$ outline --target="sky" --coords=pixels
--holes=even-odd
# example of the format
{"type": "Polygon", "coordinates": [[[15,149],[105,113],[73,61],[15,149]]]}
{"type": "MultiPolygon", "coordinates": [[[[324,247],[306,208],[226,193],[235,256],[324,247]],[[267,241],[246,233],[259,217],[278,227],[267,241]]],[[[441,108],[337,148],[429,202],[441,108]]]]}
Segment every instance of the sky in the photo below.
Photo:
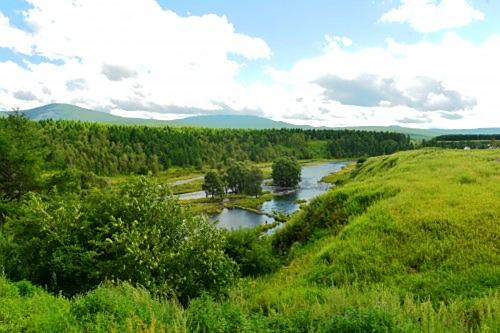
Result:
{"type": "Polygon", "coordinates": [[[123,116],[162,119],[174,119],[201,114],[241,114],[262,116],[291,123],[318,126],[380,126],[393,125],[424,128],[461,128],[500,127],[500,0],[254,0],[250,1],[204,0],[1,0],[0,5],[0,109],[31,108],[51,103],[68,103],[123,116]]]}

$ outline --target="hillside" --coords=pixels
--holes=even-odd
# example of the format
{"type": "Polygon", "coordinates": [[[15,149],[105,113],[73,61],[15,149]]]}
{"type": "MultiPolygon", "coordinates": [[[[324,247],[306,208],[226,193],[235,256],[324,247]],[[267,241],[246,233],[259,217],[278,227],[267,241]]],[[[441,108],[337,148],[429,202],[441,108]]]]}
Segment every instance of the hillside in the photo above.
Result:
{"type": "MultiPolygon", "coordinates": [[[[47,119],[62,120],[70,120],[79,121],[100,123],[122,125],[139,125],[158,126],[173,125],[166,121],[149,119],[127,118],[113,115],[109,113],[82,108],[71,104],[58,104],[56,103],[21,111],[27,118],[34,120],[43,120],[47,119]]],[[[4,116],[8,112],[2,112],[4,116]]]]}
{"type": "Polygon", "coordinates": [[[276,310],[278,316],[284,313],[297,320],[303,316],[320,321],[333,322],[340,327],[362,325],[367,330],[379,332],[400,331],[451,332],[478,331],[498,331],[500,327],[500,190],[500,150],[487,150],[470,152],[428,149],[373,158],[360,165],[334,190],[316,200],[277,233],[272,243],[291,258],[290,265],[275,275],[257,282],[250,282],[238,302],[243,309],[258,305],[276,310]],[[375,329],[379,325],[386,325],[389,330],[375,329]]]}
{"type": "Polygon", "coordinates": [[[276,121],[262,117],[246,115],[205,115],[201,116],[197,116],[185,118],[173,121],[171,122],[186,125],[213,128],[236,128],[243,129],[247,128],[252,129],[262,129],[285,128],[301,128],[306,129],[314,127],[304,125],[295,125],[284,122],[276,121]]]}

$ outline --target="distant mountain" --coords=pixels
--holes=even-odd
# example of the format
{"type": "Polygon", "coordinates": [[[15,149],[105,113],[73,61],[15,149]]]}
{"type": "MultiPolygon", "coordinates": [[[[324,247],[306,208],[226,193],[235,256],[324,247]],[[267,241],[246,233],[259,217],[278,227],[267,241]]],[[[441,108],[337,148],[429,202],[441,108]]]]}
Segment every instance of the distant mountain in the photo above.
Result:
{"type": "MultiPolygon", "coordinates": [[[[27,110],[19,111],[27,117],[34,120],[43,120],[47,119],[62,120],[70,120],[90,122],[125,125],[153,125],[160,126],[171,125],[166,121],[148,119],[132,118],[128,118],[117,116],[104,112],[92,110],[69,104],[61,104],[55,103],[27,110]]],[[[4,115],[9,113],[3,112],[4,115]]]]}
{"type": "Polygon", "coordinates": [[[301,128],[305,129],[314,127],[306,125],[295,125],[284,122],[276,121],[262,117],[247,115],[202,115],[200,116],[195,116],[172,121],[172,123],[175,123],[183,125],[189,125],[198,127],[219,128],[250,129],[265,129],[288,128],[301,128]]]}
{"type": "MultiPolygon", "coordinates": [[[[68,104],[50,104],[36,108],[22,111],[28,118],[35,120],[51,119],[58,120],[71,120],[121,125],[169,126],[174,126],[178,127],[185,126],[215,128],[258,129],[295,128],[309,129],[315,128],[307,125],[297,125],[256,116],[244,115],[206,115],[194,116],[182,119],[170,121],[156,120],[152,119],[130,118],[117,116],[104,112],[87,109],[68,104]]],[[[455,134],[500,134],[500,128],[460,129],[420,129],[408,128],[397,126],[364,126],[362,127],[352,127],[332,128],[340,130],[344,129],[397,132],[409,135],[414,139],[429,139],[438,135],[455,134]]],[[[9,114],[5,111],[0,111],[0,117],[9,114]]],[[[325,126],[320,129],[327,129],[325,126]]]]}

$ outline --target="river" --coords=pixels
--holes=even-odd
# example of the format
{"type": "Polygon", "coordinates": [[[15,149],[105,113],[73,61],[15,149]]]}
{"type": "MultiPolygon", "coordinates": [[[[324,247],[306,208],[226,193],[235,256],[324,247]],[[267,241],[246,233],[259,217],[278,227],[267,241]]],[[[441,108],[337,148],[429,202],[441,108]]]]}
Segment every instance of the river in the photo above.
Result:
{"type": "MultiPolygon", "coordinates": [[[[324,193],[330,188],[331,184],[321,182],[322,178],[327,175],[341,170],[347,164],[344,162],[327,162],[322,164],[303,166],[301,172],[301,181],[297,189],[291,193],[286,193],[282,195],[276,196],[271,200],[265,202],[260,210],[266,214],[272,214],[275,212],[286,214],[290,214],[300,209],[298,201],[307,201],[319,195],[324,193]]],[[[233,229],[253,227],[263,224],[275,222],[272,217],[251,212],[246,210],[234,208],[235,209],[224,209],[220,214],[211,217],[211,220],[218,221],[218,226],[229,229],[233,229]]],[[[283,193],[280,189],[270,186],[263,186],[263,189],[272,191],[276,193],[283,193]]]]}

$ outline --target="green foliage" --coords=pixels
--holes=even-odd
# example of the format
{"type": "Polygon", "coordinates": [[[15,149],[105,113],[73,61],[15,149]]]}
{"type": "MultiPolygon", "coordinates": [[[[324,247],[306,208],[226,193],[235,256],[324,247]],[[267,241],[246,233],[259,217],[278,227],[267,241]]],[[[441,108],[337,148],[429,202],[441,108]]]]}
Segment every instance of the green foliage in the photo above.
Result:
{"type": "Polygon", "coordinates": [[[210,332],[230,333],[245,332],[245,319],[241,309],[238,308],[227,303],[221,304],[217,304],[212,298],[207,295],[203,295],[202,297],[191,302],[187,314],[187,326],[189,332],[212,333],[210,332]]]}
{"type": "Polygon", "coordinates": [[[33,286],[29,282],[17,283],[11,283],[0,276],[0,332],[4,333],[31,332],[69,333],[86,332],[106,333],[111,332],[126,332],[130,333],[139,332],[149,333],[172,332],[185,332],[185,321],[180,306],[173,302],[153,298],[145,289],[133,287],[127,283],[115,285],[109,283],[98,287],[90,293],[70,299],[49,294],[41,289],[33,286]]]}
{"type": "Polygon", "coordinates": [[[251,195],[257,197],[262,194],[262,183],[264,179],[262,170],[256,166],[250,166],[247,171],[245,175],[243,192],[248,195],[251,195]]]}
{"type": "Polygon", "coordinates": [[[111,331],[120,332],[159,332],[174,331],[179,328],[180,324],[177,319],[180,315],[180,307],[173,302],[161,301],[152,297],[148,291],[142,288],[135,288],[126,283],[122,284],[114,285],[108,283],[84,295],[79,296],[73,299],[71,303],[71,314],[78,323],[82,331],[89,332],[107,332],[111,331]]]}
{"type": "Polygon", "coordinates": [[[328,324],[328,330],[332,332],[345,333],[362,333],[366,332],[379,333],[384,333],[400,331],[394,329],[394,319],[384,311],[375,309],[361,310],[350,309],[344,313],[334,316],[328,324]]]}
{"type": "Polygon", "coordinates": [[[0,200],[16,200],[29,191],[38,188],[41,169],[45,152],[42,148],[44,139],[38,126],[20,114],[15,113],[5,118],[0,119],[0,200]]]}
{"type": "MultiPolygon", "coordinates": [[[[384,148],[367,153],[361,144],[348,151],[351,156],[382,154],[393,151],[411,148],[409,141],[403,134],[328,130],[279,129],[257,130],[185,128],[108,125],[67,121],[42,120],[38,122],[29,122],[31,128],[39,130],[45,137],[49,153],[46,159],[47,168],[56,169],[75,168],[85,172],[92,172],[97,175],[140,174],[144,175],[150,172],[154,174],[175,166],[200,168],[206,166],[214,169],[218,163],[226,163],[231,160],[259,162],[271,161],[281,156],[290,156],[298,159],[344,157],[345,153],[326,148],[339,140],[347,142],[353,137],[362,137],[361,142],[375,142],[384,148]],[[384,147],[386,143],[390,148],[384,147]]],[[[0,118],[0,128],[14,128],[7,118],[0,118]]],[[[25,129],[16,134],[23,138],[25,129]]]]}
{"type": "Polygon", "coordinates": [[[224,184],[221,178],[217,172],[213,171],[208,171],[204,178],[203,190],[206,192],[207,197],[208,196],[212,196],[210,197],[214,198],[214,196],[222,197],[225,193],[224,188],[224,184]]]}
{"type": "Polygon", "coordinates": [[[89,290],[105,280],[122,280],[141,285],[156,293],[174,295],[184,302],[204,291],[218,295],[232,282],[235,271],[234,263],[224,254],[225,239],[222,231],[203,218],[194,216],[183,209],[165,188],[158,186],[144,178],[140,178],[116,190],[104,192],[96,191],[80,197],[76,195],[53,196],[47,201],[35,194],[23,205],[20,213],[16,216],[9,218],[2,233],[4,250],[9,260],[4,263],[7,275],[14,279],[27,279],[56,292],[60,291],[69,295],[89,290]]]}
{"type": "Polygon", "coordinates": [[[247,170],[247,165],[243,162],[239,162],[231,160],[225,172],[226,176],[225,177],[225,181],[229,190],[234,194],[238,194],[244,192],[245,181],[247,170]]]}
{"type": "Polygon", "coordinates": [[[243,162],[231,160],[228,164],[229,164],[225,171],[225,180],[227,188],[234,194],[239,194],[241,193],[258,197],[262,192],[261,185],[264,179],[262,170],[258,167],[247,162],[243,162]]]}
{"type": "Polygon", "coordinates": [[[397,151],[402,150],[411,149],[412,145],[410,141],[410,137],[402,134],[390,132],[348,131],[345,130],[341,131],[337,131],[329,143],[328,150],[331,156],[336,158],[340,158],[360,156],[374,156],[387,154],[391,154],[397,151]]]}
{"type": "Polygon", "coordinates": [[[301,167],[297,160],[290,158],[286,157],[282,157],[276,160],[275,160],[272,166],[272,171],[273,185],[281,187],[295,187],[299,184],[301,177],[301,167]]]}
{"type": "Polygon", "coordinates": [[[69,168],[55,173],[49,177],[44,186],[50,190],[56,190],[61,193],[67,192],[78,193],[84,190],[89,190],[93,188],[105,188],[109,185],[107,181],[91,172],[87,173],[76,169],[69,168]]]}
{"type": "Polygon", "coordinates": [[[238,264],[240,274],[243,276],[257,276],[267,274],[277,270],[280,265],[280,260],[274,255],[269,237],[261,235],[260,229],[240,229],[227,232],[227,241],[225,249],[225,253],[238,264]]]}

